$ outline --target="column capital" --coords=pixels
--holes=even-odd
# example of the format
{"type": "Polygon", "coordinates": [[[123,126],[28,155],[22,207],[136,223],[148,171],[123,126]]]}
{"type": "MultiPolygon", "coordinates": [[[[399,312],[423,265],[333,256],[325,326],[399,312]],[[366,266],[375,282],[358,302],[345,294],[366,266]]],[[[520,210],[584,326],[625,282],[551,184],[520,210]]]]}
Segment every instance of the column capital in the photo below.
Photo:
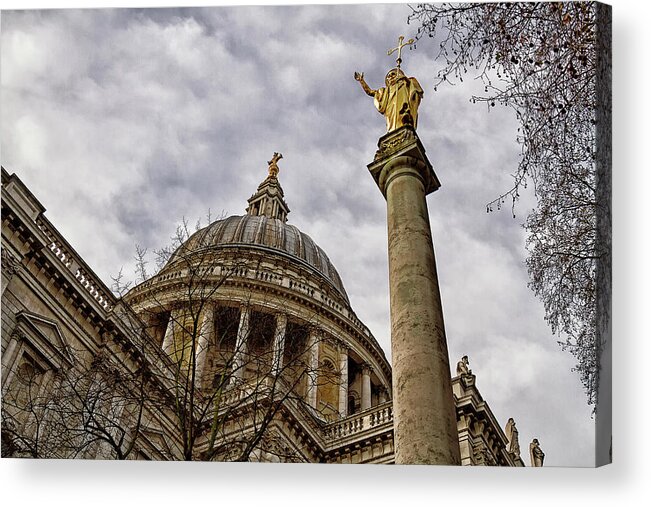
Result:
{"type": "Polygon", "coordinates": [[[335,339],[337,347],[340,353],[345,353],[347,354],[351,349],[351,347],[344,341],[340,339],[335,339]]]}
{"type": "Polygon", "coordinates": [[[317,341],[323,341],[325,337],[325,335],[324,331],[320,328],[316,326],[310,326],[308,335],[310,340],[317,341]]]}
{"type": "Polygon", "coordinates": [[[361,364],[361,368],[362,374],[369,374],[369,375],[374,372],[373,366],[369,363],[366,362],[366,363],[361,364]]]}
{"type": "Polygon", "coordinates": [[[440,183],[426,155],[425,150],[414,129],[409,126],[404,126],[396,130],[388,133],[381,137],[378,142],[378,150],[375,155],[374,161],[367,166],[374,180],[385,198],[388,185],[393,178],[401,174],[411,174],[422,181],[426,195],[435,191],[440,187],[440,183]]]}

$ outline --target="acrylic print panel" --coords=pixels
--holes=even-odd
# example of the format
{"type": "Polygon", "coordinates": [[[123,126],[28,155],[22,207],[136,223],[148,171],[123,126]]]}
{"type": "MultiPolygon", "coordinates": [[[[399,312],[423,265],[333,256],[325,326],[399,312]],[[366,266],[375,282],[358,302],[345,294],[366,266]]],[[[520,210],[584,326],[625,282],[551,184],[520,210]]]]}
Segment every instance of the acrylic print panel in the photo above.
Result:
{"type": "Polygon", "coordinates": [[[367,5],[4,11],[2,15],[2,203],[2,457],[529,466],[594,466],[610,462],[610,8],[598,3],[559,4],[477,4],[466,10],[448,6],[367,5]]]}

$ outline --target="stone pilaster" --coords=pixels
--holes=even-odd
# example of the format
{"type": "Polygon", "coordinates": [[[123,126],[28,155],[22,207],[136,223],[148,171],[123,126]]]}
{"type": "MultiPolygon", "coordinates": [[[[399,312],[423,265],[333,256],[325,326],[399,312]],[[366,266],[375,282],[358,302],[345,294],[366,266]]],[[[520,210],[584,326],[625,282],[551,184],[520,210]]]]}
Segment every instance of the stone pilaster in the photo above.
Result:
{"type": "Polygon", "coordinates": [[[347,416],[348,400],[348,348],[341,342],[339,346],[340,368],[339,402],[339,413],[342,418],[347,416]]]}
{"type": "Polygon", "coordinates": [[[247,306],[241,306],[240,318],[237,335],[233,361],[233,378],[240,379],[244,378],[246,358],[248,351],[247,341],[250,331],[250,308],[247,306]]]}
{"type": "Polygon", "coordinates": [[[425,150],[412,127],[402,127],[381,137],[375,159],[368,167],[387,203],[390,300],[392,337],[393,397],[395,460],[397,464],[427,464],[460,465],[460,456],[456,417],[450,375],[449,362],[433,245],[425,196],[439,188],[440,184],[426,156],[425,150]]]}
{"type": "Polygon", "coordinates": [[[210,306],[204,310],[198,337],[195,353],[195,359],[196,363],[195,375],[199,385],[202,385],[202,380],[205,368],[207,354],[211,343],[214,342],[215,326],[215,320],[214,316],[215,308],[210,306]]]}
{"type": "Polygon", "coordinates": [[[174,312],[170,312],[170,317],[166,329],[162,345],[162,348],[165,353],[171,356],[174,352],[174,335],[175,327],[177,324],[175,321],[175,316],[174,312]]]}
{"type": "Polygon", "coordinates": [[[14,331],[10,337],[6,348],[1,355],[1,366],[0,370],[2,377],[2,396],[5,396],[5,391],[11,384],[11,379],[15,370],[15,364],[17,357],[17,351],[19,351],[19,343],[22,338],[20,333],[14,331]]]}
{"type": "Polygon", "coordinates": [[[371,380],[370,378],[372,370],[370,364],[364,364],[362,367],[361,409],[362,411],[371,408],[371,380]]]}
{"type": "Polygon", "coordinates": [[[379,404],[386,403],[389,399],[388,394],[388,390],[385,386],[381,386],[379,389],[379,404]]]}
{"type": "Polygon", "coordinates": [[[319,360],[319,351],[320,343],[318,331],[314,329],[310,331],[308,347],[308,372],[307,401],[310,406],[316,409],[317,407],[317,389],[319,378],[318,374],[319,360]]]}
{"type": "Polygon", "coordinates": [[[276,325],[273,344],[273,353],[272,374],[277,375],[282,370],[283,364],[282,365],[283,358],[287,320],[287,315],[283,313],[276,315],[276,325]]]}

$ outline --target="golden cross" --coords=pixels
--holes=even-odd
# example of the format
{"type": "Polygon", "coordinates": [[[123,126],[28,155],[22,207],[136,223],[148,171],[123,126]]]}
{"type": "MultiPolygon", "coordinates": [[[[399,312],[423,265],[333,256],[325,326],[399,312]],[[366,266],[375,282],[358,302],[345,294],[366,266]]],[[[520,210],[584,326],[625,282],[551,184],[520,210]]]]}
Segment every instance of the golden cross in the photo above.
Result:
{"type": "Polygon", "coordinates": [[[414,39],[410,38],[407,42],[403,43],[405,37],[401,35],[399,38],[397,47],[392,49],[388,50],[387,55],[391,56],[396,50],[398,53],[398,57],[396,61],[398,70],[399,69],[402,61],[401,55],[401,51],[404,46],[410,45],[414,43],[414,39]]]}

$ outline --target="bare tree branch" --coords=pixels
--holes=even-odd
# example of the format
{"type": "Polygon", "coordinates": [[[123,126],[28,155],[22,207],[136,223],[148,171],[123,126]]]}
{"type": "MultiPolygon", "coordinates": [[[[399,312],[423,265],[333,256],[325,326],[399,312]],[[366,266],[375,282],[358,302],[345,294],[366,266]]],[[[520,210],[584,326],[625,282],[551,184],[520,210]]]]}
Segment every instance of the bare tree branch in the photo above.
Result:
{"type": "Polygon", "coordinates": [[[597,401],[600,345],[596,330],[596,264],[610,260],[609,245],[597,243],[597,215],[611,216],[599,208],[609,205],[597,201],[596,144],[597,116],[597,81],[600,52],[610,52],[609,39],[600,46],[597,39],[605,18],[597,16],[598,6],[593,2],[510,3],[460,4],[418,4],[408,21],[418,23],[418,40],[422,42],[424,36],[435,38],[438,48],[436,62],[442,64],[435,87],[472,77],[484,83],[485,96],[472,96],[472,102],[485,103],[489,109],[499,104],[513,108],[520,123],[516,140],[521,146],[521,160],[513,176],[513,186],[486,205],[488,213],[510,202],[513,215],[521,190],[532,183],[539,206],[529,214],[524,224],[527,231],[528,267],[531,288],[544,303],[547,321],[554,333],[565,335],[564,347],[575,355],[580,376],[590,405],[597,401]]]}

